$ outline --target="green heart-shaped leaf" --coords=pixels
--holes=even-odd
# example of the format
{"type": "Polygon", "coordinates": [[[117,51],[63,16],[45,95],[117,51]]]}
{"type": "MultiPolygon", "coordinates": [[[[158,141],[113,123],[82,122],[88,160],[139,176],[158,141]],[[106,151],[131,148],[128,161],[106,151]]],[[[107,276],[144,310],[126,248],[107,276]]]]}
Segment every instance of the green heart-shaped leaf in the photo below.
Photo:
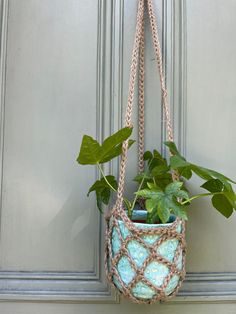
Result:
{"type": "Polygon", "coordinates": [[[175,155],[170,158],[170,164],[173,169],[176,169],[185,167],[189,167],[190,165],[190,163],[189,163],[182,157],[178,155],[175,155]]]}
{"type": "Polygon", "coordinates": [[[226,195],[219,194],[217,194],[212,197],[212,203],[215,208],[223,215],[227,218],[228,218],[232,215],[233,211],[233,207],[232,206],[228,200],[225,196],[226,195]]]}
{"type": "Polygon", "coordinates": [[[108,205],[108,204],[110,200],[111,192],[111,188],[107,183],[106,181],[107,180],[111,186],[115,189],[117,189],[117,182],[114,176],[110,175],[108,175],[107,177],[106,175],[106,180],[104,178],[100,178],[102,179],[96,181],[90,188],[88,192],[87,197],[93,191],[95,191],[96,194],[97,204],[98,209],[102,212],[102,204],[108,205]]]}
{"type": "Polygon", "coordinates": [[[145,204],[148,212],[154,214],[154,211],[157,210],[157,213],[161,221],[164,223],[168,221],[170,216],[171,212],[180,217],[187,220],[187,214],[186,216],[185,208],[182,204],[178,202],[178,198],[188,199],[189,197],[187,192],[181,189],[183,182],[178,181],[174,181],[166,186],[165,191],[159,190],[157,186],[153,184],[148,183],[148,188],[139,191],[135,194],[147,199],[145,204]]]}
{"type": "Polygon", "coordinates": [[[177,181],[175,181],[171,183],[166,187],[165,192],[168,195],[175,195],[176,191],[177,193],[183,185],[183,182],[177,181]]]}
{"type": "MultiPolygon", "coordinates": [[[[78,163],[85,165],[94,165],[99,163],[103,163],[107,162],[121,154],[122,150],[122,143],[129,138],[132,132],[132,128],[126,127],[105,139],[101,146],[95,139],[87,135],[84,135],[82,141],[79,155],[77,159],[78,163]]],[[[135,142],[133,141],[129,141],[129,147],[135,142]]]]}
{"type": "Polygon", "coordinates": [[[192,173],[191,166],[187,166],[183,168],[178,168],[179,175],[187,179],[188,180],[192,177],[192,173]]]}
{"type": "Polygon", "coordinates": [[[169,149],[171,153],[171,154],[181,156],[181,154],[179,152],[175,143],[171,141],[167,141],[163,143],[169,148],[169,149]]]}
{"type": "Polygon", "coordinates": [[[157,205],[157,203],[155,199],[148,199],[145,201],[145,205],[146,209],[149,213],[153,211],[153,210],[157,205]]]}
{"type": "Polygon", "coordinates": [[[221,192],[223,189],[223,184],[220,180],[216,179],[211,179],[209,180],[202,185],[200,186],[203,188],[211,192],[221,192]]]}
{"type": "Polygon", "coordinates": [[[96,140],[91,137],[87,135],[84,135],[82,141],[79,155],[77,159],[78,163],[83,164],[81,165],[92,164],[96,164],[100,154],[101,149],[100,145],[96,140]]]}
{"type": "MultiPolygon", "coordinates": [[[[104,163],[116,157],[121,154],[122,150],[122,143],[129,138],[132,132],[132,128],[127,127],[120,130],[114,134],[105,139],[101,146],[101,152],[99,156],[99,163],[104,163]]],[[[135,142],[133,141],[129,142],[130,146],[135,142]]]]}
{"type": "Polygon", "coordinates": [[[170,217],[170,210],[168,206],[168,204],[165,199],[161,199],[163,200],[160,200],[158,206],[157,213],[162,223],[164,223],[168,222],[168,221],[170,217]]]}
{"type": "Polygon", "coordinates": [[[168,166],[164,165],[161,165],[154,167],[151,172],[152,175],[155,176],[161,175],[168,172],[170,169],[168,166]]]}

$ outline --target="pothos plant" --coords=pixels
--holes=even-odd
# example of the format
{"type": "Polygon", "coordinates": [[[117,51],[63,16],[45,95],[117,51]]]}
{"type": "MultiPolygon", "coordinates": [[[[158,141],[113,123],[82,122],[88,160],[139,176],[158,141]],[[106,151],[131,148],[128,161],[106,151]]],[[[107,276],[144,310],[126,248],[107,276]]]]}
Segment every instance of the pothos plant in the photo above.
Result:
{"type": "MultiPolygon", "coordinates": [[[[168,161],[156,150],[145,152],[143,158],[146,164],[145,171],[137,175],[134,179],[138,186],[136,191],[132,200],[124,198],[124,206],[131,220],[133,211],[136,207],[147,210],[147,216],[146,223],[165,223],[169,221],[171,214],[187,220],[187,208],[193,200],[204,197],[210,197],[214,208],[227,218],[236,210],[236,195],[232,187],[236,182],[218,172],[197,165],[187,161],[179,152],[174,142],[165,142],[164,144],[168,147],[172,155],[168,161]],[[201,186],[206,192],[194,195],[190,195],[185,185],[186,181],[192,178],[193,173],[202,179],[203,183],[201,186]],[[178,180],[172,181],[172,175],[173,171],[177,172],[179,176],[178,180]]],[[[100,172],[101,178],[94,183],[88,191],[88,195],[92,192],[96,192],[97,206],[101,212],[104,205],[108,205],[111,199],[112,193],[116,193],[118,184],[116,179],[112,174],[105,175],[103,168],[103,164],[107,163],[122,154],[122,143],[130,137],[132,132],[132,128],[125,127],[107,138],[100,144],[90,136],[84,135],[82,141],[79,155],[77,159],[78,163],[82,165],[95,165],[100,172]]],[[[129,148],[135,141],[129,139],[129,148]]]]}

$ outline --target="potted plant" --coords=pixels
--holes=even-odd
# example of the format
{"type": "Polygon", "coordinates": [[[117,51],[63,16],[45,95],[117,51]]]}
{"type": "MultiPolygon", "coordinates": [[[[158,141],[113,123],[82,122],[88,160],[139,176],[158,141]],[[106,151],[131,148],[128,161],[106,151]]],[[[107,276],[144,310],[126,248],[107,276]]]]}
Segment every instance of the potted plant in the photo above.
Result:
{"type": "Polygon", "coordinates": [[[195,199],[205,197],[211,198],[212,206],[228,219],[236,208],[236,196],[232,187],[234,181],[220,173],[194,164],[186,160],[179,152],[173,140],[173,131],[171,122],[163,69],[161,52],[152,0],[139,0],[135,37],[132,55],[127,108],[125,118],[125,127],[107,138],[100,144],[90,136],[84,134],[77,162],[82,165],[95,165],[99,170],[101,177],[89,188],[88,195],[95,191],[98,209],[103,213],[103,206],[109,205],[112,201],[112,194],[116,194],[116,201],[107,215],[105,255],[105,264],[108,280],[125,296],[137,303],[152,303],[159,300],[167,300],[176,294],[185,277],[185,257],[186,253],[185,232],[185,222],[188,216],[188,207],[195,199]],[[144,9],[146,5],[151,28],[153,44],[159,71],[163,110],[165,118],[167,140],[165,144],[170,153],[169,161],[156,150],[144,152],[144,29],[145,24],[144,15],[144,9]],[[125,173],[128,149],[133,145],[134,141],[130,139],[132,128],[131,116],[134,99],[135,82],[138,70],[139,66],[139,138],[138,142],[139,160],[139,171],[133,180],[137,183],[137,189],[132,199],[128,199],[124,189],[125,173]],[[201,187],[205,192],[191,196],[186,186],[186,182],[191,179],[193,173],[203,180],[201,187]],[[111,174],[104,174],[103,165],[120,156],[120,171],[118,180],[111,174]]]}
{"type": "MultiPolygon", "coordinates": [[[[133,199],[124,198],[123,206],[130,220],[139,228],[156,227],[159,232],[144,236],[147,245],[157,242],[164,229],[174,228],[175,232],[167,240],[164,236],[156,245],[158,254],[165,260],[166,264],[155,262],[147,263],[145,274],[146,279],[156,287],[161,287],[169,273],[168,265],[175,259],[177,271],[165,287],[165,299],[172,294],[179,284],[181,272],[184,268],[184,244],[180,253],[175,257],[177,247],[180,242],[180,236],[184,231],[184,225],[180,221],[188,219],[188,206],[198,198],[210,198],[213,207],[225,217],[229,218],[236,209],[236,196],[232,187],[234,181],[220,173],[189,162],[179,152],[174,142],[164,142],[172,154],[168,161],[156,150],[144,152],[143,158],[146,164],[145,170],[134,177],[134,181],[137,182],[137,190],[134,194],[133,199]],[[193,173],[204,181],[201,186],[203,193],[191,195],[186,186],[186,182],[191,179],[193,173]],[[178,172],[179,178],[172,181],[172,172],[178,172]]],[[[96,165],[102,177],[89,188],[88,195],[95,191],[98,209],[103,213],[103,207],[110,203],[112,194],[117,192],[118,182],[112,174],[105,175],[102,166],[122,154],[122,143],[130,137],[133,128],[125,127],[103,141],[101,145],[94,139],[84,134],[77,162],[82,165],[96,165]]],[[[148,259],[148,252],[143,243],[132,239],[126,247],[133,261],[126,257],[116,258],[118,277],[113,275],[111,280],[121,292],[123,283],[128,285],[134,276],[134,272],[148,259]]],[[[129,232],[121,218],[117,226],[110,229],[111,247],[113,257],[118,252],[121,246],[121,241],[125,240],[129,232]]],[[[132,287],[133,301],[140,300],[151,300],[157,293],[143,280],[132,287]]],[[[129,147],[133,144],[134,140],[129,140],[129,147]]]]}
{"type": "MultiPolygon", "coordinates": [[[[146,211],[143,221],[148,224],[159,223],[167,223],[172,215],[182,218],[187,221],[187,208],[195,199],[209,197],[214,208],[228,219],[236,208],[236,196],[232,187],[236,182],[220,173],[189,162],[180,154],[174,142],[165,142],[164,144],[169,148],[172,155],[168,161],[156,149],[144,153],[143,158],[147,165],[145,171],[136,175],[133,180],[138,183],[138,188],[132,201],[124,197],[124,204],[129,218],[132,220],[135,212],[142,210],[146,211]],[[204,181],[201,187],[206,192],[190,196],[185,184],[187,180],[191,180],[193,173],[204,181]],[[180,176],[178,180],[172,181],[172,172],[177,171],[180,176]]],[[[85,134],[82,141],[79,155],[77,159],[78,163],[82,165],[95,165],[98,169],[102,178],[98,180],[89,188],[88,195],[95,191],[98,209],[103,213],[103,205],[107,206],[110,201],[112,193],[116,193],[118,184],[116,179],[112,174],[106,175],[103,170],[103,165],[109,162],[122,154],[122,143],[130,137],[133,128],[126,127],[105,139],[101,145],[94,139],[85,134]]],[[[129,140],[129,148],[134,142],[134,140],[129,140]]]]}

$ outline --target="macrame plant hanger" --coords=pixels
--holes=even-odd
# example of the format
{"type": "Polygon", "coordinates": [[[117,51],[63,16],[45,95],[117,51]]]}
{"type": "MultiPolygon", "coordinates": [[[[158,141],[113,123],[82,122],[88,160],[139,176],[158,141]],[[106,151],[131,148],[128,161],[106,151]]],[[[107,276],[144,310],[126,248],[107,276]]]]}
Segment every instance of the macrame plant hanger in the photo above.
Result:
{"type": "MultiPolygon", "coordinates": [[[[133,222],[128,217],[124,209],[124,189],[128,147],[128,139],[123,144],[122,154],[120,164],[119,178],[116,203],[107,217],[106,241],[105,246],[105,265],[108,280],[117,288],[117,284],[114,284],[114,276],[118,283],[120,292],[132,301],[136,303],[146,303],[150,304],[159,301],[163,301],[175,296],[185,277],[185,256],[186,252],[185,235],[185,224],[183,220],[178,218],[167,228],[162,227],[156,228],[137,228],[133,222]],[[144,275],[145,269],[153,260],[168,267],[169,273],[160,287],[156,286],[147,279],[144,275]],[[133,259],[129,254],[127,247],[128,243],[133,240],[136,241],[149,251],[149,255],[141,267],[137,267],[133,259]],[[178,239],[178,245],[172,262],[168,261],[157,253],[157,247],[169,239],[178,239]],[[126,257],[135,273],[134,277],[128,285],[123,282],[117,269],[117,264],[122,256],[126,257]],[[143,299],[135,297],[132,290],[140,281],[155,291],[155,295],[150,299],[143,299]],[[112,235],[114,227],[118,233],[121,244],[120,250],[114,254],[112,250],[112,235]],[[179,280],[173,292],[167,295],[165,291],[173,276],[178,276],[179,280]],[[149,235],[160,235],[159,239],[151,245],[146,243],[143,238],[149,235]],[[124,240],[119,227],[119,222],[121,220],[130,233],[124,240]],[[177,262],[181,254],[182,260],[182,269],[177,268],[177,262]],[[181,232],[177,232],[177,225],[181,223],[181,232]]],[[[132,127],[132,122],[131,118],[134,100],[135,84],[137,73],[139,81],[138,87],[139,91],[139,121],[138,126],[139,130],[138,145],[138,167],[140,173],[144,171],[144,163],[143,159],[144,149],[144,80],[145,74],[144,63],[144,59],[145,42],[144,37],[145,29],[144,10],[147,9],[147,17],[150,23],[151,28],[152,40],[159,72],[162,102],[165,120],[167,140],[173,142],[173,131],[168,101],[167,92],[163,67],[161,49],[158,34],[156,18],[153,5],[153,0],[139,0],[138,5],[134,45],[132,53],[127,107],[125,118],[125,127],[132,127]]],[[[172,176],[173,180],[178,179],[178,174],[173,172],[172,176]]]]}

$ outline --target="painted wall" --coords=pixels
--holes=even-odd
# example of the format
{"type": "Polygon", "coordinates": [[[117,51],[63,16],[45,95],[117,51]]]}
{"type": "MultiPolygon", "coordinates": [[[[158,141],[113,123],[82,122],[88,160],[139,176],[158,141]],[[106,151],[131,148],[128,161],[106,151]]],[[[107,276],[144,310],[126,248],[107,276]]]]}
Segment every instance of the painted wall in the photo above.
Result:
{"type": "MultiPolygon", "coordinates": [[[[79,0],[1,0],[1,57],[0,61],[1,97],[1,178],[0,299],[0,312],[4,314],[11,313],[111,313],[172,313],[236,313],[236,252],[234,243],[236,215],[228,221],[220,216],[205,200],[196,202],[191,208],[187,231],[188,244],[187,279],[177,298],[169,304],[148,306],[138,306],[119,299],[115,292],[110,290],[106,283],[103,267],[103,220],[95,209],[95,198],[86,198],[86,193],[97,174],[91,167],[78,167],[75,161],[83,134],[87,133],[101,139],[120,127],[126,104],[131,50],[133,41],[137,1],[79,0]]],[[[155,0],[164,57],[176,142],[189,160],[221,171],[232,177],[236,177],[235,158],[236,127],[234,121],[236,116],[235,61],[236,44],[232,36],[236,23],[236,1],[155,0]]],[[[161,144],[165,136],[160,99],[158,76],[149,31],[147,31],[146,84],[146,148],[163,148],[161,144]]],[[[136,153],[134,149],[130,156],[128,178],[132,178],[136,168],[136,153]]],[[[189,187],[194,191],[198,182],[195,178],[189,187]]],[[[113,163],[111,170],[117,173],[117,164],[113,163]]],[[[130,186],[127,193],[133,192],[130,186]]]]}

